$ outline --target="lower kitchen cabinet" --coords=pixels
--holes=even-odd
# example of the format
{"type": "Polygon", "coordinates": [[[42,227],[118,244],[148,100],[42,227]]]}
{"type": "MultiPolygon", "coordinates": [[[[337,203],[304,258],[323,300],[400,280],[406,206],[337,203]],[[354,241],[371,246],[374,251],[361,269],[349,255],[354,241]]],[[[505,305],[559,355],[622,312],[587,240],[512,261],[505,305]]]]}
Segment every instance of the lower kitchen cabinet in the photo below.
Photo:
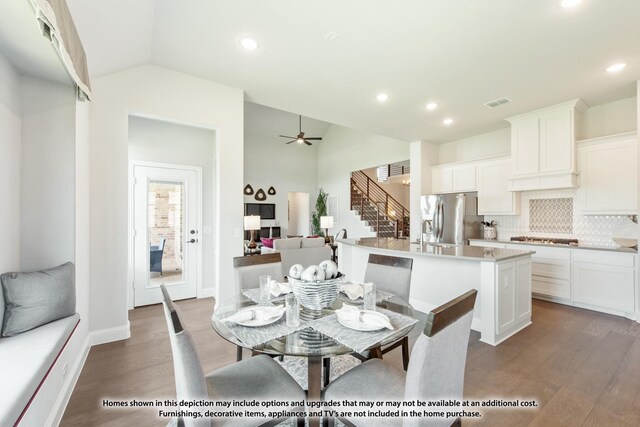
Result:
{"type": "Polygon", "coordinates": [[[573,301],[580,304],[584,304],[609,310],[631,313],[635,312],[635,256],[631,254],[615,254],[610,252],[590,251],[574,251],[573,274],[573,301]]]}
{"type": "Polygon", "coordinates": [[[496,330],[498,335],[502,334],[510,330],[522,322],[531,317],[531,263],[529,259],[524,260],[507,262],[496,265],[497,281],[498,290],[497,294],[498,304],[497,303],[498,310],[496,318],[496,330]]]}

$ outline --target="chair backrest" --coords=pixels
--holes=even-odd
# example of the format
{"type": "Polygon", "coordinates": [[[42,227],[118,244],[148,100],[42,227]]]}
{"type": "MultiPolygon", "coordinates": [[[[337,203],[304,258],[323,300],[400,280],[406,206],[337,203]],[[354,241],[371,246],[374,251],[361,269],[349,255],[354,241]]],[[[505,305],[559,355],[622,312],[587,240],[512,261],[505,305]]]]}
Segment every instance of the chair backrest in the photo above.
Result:
{"type": "Polygon", "coordinates": [[[158,246],[158,250],[163,251],[166,242],[166,238],[162,237],[161,239],[160,237],[160,241],[158,246]]]}
{"type": "MultiPolygon", "coordinates": [[[[464,375],[469,337],[477,290],[472,290],[431,311],[428,315],[427,323],[423,332],[416,342],[412,351],[406,378],[405,391],[405,400],[426,400],[455,399],[461,401],[463,397],[464,375]]],[[[450,426],[456,418],[455,417],[434,419],[412,418],[404,419],[403,426],[417,426],[421,425],[438,426],[450,426]]]]}
{"type": "Polygon", "coordinates": [[[343,239],[347,239],[347,230],[345,229],[341,229],[341,230],[337,232],[334,238],[334,240],[343,239]]]}
{"type": "Polygon", "coordinates": [[[413,260],[410,258],[406,258],[375,254],[369,254],[368,262],[365,273],[364,282],[372,282],[376,284],[377,289],[392,293],[407,301],[409,300],[411,280],[412,266],[413,260]]]}
{"type": "MultiPolygon", "coordinates": [[[[182,325],[179,310],[170,297],[165,285],[160,285],[164,297],[163,306],[168,328],[173,358],[177,400],[209,400],[207,386],[204,373],[192,336],[182,325]]],[[[194,418],[184,417],[184,425],[188,427],[211,427],[211,418],[194,418]]],[[[206,411],[207,407],[184,407],[183,410],[198,411],[206,411]]]]}
{"type": "Polygon", "coordinates": [[[255,288],[259,287],[259,276],[264,275],[270,275],[272,279],[282,282],[284,278],[280,253],[272,253],[270,254],[265,254],[248,256],[236,257],[233,260],[234,271],[236,290],[238,292],[243,289],[250,288],[255,288]]]}

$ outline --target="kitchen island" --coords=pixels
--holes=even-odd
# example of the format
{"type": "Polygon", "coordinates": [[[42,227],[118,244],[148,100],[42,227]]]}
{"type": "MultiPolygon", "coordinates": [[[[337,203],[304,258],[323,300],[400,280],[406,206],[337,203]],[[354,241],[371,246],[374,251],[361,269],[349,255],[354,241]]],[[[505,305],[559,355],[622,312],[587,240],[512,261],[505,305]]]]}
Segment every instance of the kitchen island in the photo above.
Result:
{"type": "Polygon", "coordinates": [[[425,313],[471,289],[477,289],[478,293],[474,313],[472,328],[481,333],[481,341],[493,345],[498,344],[531,324],[531,255],[535,252],[506,249],[461,245],[420,245],[407,240],[387,238],[363,238],[338,240],[339,269],[350,281],[361,282],[364,278],[368,257],[370,253],[410,258],[414,259],[411,283],[410,302],[416,309],[425,313]]]}

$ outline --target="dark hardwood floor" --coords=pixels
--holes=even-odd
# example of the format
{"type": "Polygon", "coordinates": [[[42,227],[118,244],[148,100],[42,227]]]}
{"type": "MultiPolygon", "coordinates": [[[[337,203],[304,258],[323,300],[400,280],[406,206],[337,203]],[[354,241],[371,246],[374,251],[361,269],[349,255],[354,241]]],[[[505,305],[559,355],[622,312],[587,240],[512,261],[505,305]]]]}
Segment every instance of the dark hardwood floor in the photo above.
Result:
{"type": "MultiPolygon", "coordinates": [[[[533,300],[533,325],[496,347],[481,343],[477,332],[472,332],[469,345],[464,396],[470,399],[517,398],[538,400],[539,407],[534,409],[485,409],[481,419],[463,421],[463,425],[503,426],[640,426],[640,324],[618,317],[541,301],[533,300]]],[[[162,307],[158,305],[140,308],[130,311],[132,339],[92,348],[63,418],[61,426],[164,426],[168,421],[156,418],[154,409],[123,410],[102,408],[102,399],[152,399],[175,398],[171,352],[162,307]]],[[[213,307],[213,299],[178,301],[185,318],[185,322],[194,335],[206,372],[235,362],[235,347],[222,339],[212,330],[209,321],[213,307]]],[[[401,353],[398,349],[384,357],[401,367],[401,353]]]]}

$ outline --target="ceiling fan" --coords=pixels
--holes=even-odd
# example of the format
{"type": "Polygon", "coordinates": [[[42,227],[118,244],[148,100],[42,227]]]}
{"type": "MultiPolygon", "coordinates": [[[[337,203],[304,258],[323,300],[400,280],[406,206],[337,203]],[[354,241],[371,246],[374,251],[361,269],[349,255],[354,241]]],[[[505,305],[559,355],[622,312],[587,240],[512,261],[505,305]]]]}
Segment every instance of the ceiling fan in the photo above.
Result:
{"type": "Polygon", "coordinates": [[[308,141],[321,141],[323,137],[305,137],[305,133],[301,131],[301,114],[299,117],[299,134],[295,137],[291,136],[279,135],[279,137],[281,137],[291,139],[291,141],[289,141],[285,144],[290,144],[294,142],[297,142],[301,144],[304,143],[307,145],[311,146],[313,144],[312,143],[308,141]]]}

